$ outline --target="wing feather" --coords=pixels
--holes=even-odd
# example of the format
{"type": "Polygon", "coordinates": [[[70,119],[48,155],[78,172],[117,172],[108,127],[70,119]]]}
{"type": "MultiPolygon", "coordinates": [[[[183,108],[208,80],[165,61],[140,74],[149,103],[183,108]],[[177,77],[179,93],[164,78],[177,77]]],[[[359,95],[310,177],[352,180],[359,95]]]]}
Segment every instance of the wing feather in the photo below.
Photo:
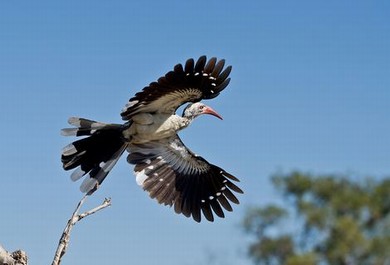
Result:
{"type": "Polygon", "coordinates": [[[214,220],[213,214],[211,209],[210,204],[202,203],[201,207],[202,211],[203,214],[208,221],[213,222],[214,220]]]}
{"type": "Polygon", "coordinates": [[[162,113],[166,113],[173,114],[179,106],[187,102],[196,102],[205,99],[210,99],[216,97],[229,84],[230,80],[228,77],[232,69],[229,65],[224,71],[225,60],[218,60],[214,57],[207,61],[206,56],[202,56],[195,62],[193,58],[186,61],[184,68],[182,64],[177,64],[172,71],[168,72],[165,76],[161,77],[155,82],[151,83],[141,91],[137,93],[131,98],[122,111],[121,115],[124,120],[131,120],[131,117],[141,112],[162,113]]]}
{"type": "Polygon", "coordinates": [[[224,208],[226,210],[230,212],[233,211],[232,207],[226,198],[223,194],[219,194],[221,195],[216,195],[218,196],[217,199],[219,202],[224,208]]]}
{"type": "Polygon", "coordinates": [[[222,218],[225,216],[223,209],[230,212],[232,208],[229,202],[240,204],[233,192],[242,193],[241,189],[230,181],[240,181],[222,169],[208,162],[204,159],[192,153],[189,149],[185,147],[180,139],[177,135],[174,137],[141,144],[129,144],[128,149],[129,153],[128,158],[128,162],[136,165],[134,170],[137,178],[137,182],[149,193],[150,197],[155,199],[161,204],[173,206],[176,213],[181,213],[187,217],[191,216],[195,221],[200,222],[202,213],[205,218],[209,221],[214,221],[213,213],[222,218]]]}

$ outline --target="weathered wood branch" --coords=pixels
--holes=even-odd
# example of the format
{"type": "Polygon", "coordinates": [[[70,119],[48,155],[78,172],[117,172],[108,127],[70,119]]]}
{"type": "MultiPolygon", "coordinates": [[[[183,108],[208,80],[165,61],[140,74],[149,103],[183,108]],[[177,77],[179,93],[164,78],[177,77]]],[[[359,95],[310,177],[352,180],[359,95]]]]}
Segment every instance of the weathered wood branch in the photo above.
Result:
{"type": "Polygon", "coordinates": [[[111,199],[107,198],[104,200],[102,204],[90,210],[80,214],[79,213],[81,207],[84,203],[88,195],[84,195],[77,205],[77,206],[73,213],[71,217],[68,221],[66,226],[59,241],[59,243],[53,259],[52,265],[60,265],[61,261],[62,256],[63,257],[66,252],[70,239],[70,234],[73,227],[76,223],[82,219],[99,211],[111,205],[111,199]]]}

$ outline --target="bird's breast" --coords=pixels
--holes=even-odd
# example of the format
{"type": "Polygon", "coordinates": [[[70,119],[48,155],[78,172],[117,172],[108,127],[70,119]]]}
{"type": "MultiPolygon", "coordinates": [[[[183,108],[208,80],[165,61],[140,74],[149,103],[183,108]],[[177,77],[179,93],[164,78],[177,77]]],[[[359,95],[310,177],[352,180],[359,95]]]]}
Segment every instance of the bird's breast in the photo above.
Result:
{"type": "Polygon", "coordinates": [[[176,134],[178,130],[182,129],[185,125],[182,120],[182,117],[176,115],[162,114],[149,114],[143,113],[134,117],[133,122],[129,129],[123,134],[127,135],[131,135],[131,141],[134,143],[142,143],[155,140],[158,140],[170,137],[176,134]]]}

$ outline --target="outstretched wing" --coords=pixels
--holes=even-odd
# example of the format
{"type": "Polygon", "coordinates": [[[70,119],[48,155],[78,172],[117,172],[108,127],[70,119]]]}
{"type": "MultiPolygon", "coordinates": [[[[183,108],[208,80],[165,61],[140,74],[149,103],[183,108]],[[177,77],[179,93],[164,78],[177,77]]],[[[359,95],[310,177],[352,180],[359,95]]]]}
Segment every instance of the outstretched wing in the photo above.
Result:
{"type": "Polygon", "coordinates": [[[123,120],[130,120],[133,115],[141,112],[164,113],[173,114],[179,106],[187,102],[196,102],[205,99],[210,99],[216,97],[229,84],[230,80],[228,77],[233,67],[229,66],[224,69],[225,60],[218,60],[214,57],[207,61],[206,56],[201,56],[196,63],[191,59],[187,60],[183,69],[182,64],[177,64],[174,69],[148,86],[131,98],[122,111],[121,115],[123,120]]]}
{"type": "Polygon", "coordinates": [[[219,167],[209,163],[201,157],[196,155],[186,148],[178,136],[172,138],[149,142],[144,144],[129,144],[128,149],[129,153],[127,161],[135,166],[136,181],[144,190],[148,191],[151,198],[155,198],[161,204],[173,206],[176,213],[182,213],[188,217],[192,216],[195,221],[201,222],[201,211],[206,219],[212,222],[214,220],[213,213],[222,218],[225,216],[222,207],[228,211],[233,211],[229,201],[238,204],[240,203],[232,191],[239,193],[243,193],[241,189],[231,182],[239,180],[219,167]]]}

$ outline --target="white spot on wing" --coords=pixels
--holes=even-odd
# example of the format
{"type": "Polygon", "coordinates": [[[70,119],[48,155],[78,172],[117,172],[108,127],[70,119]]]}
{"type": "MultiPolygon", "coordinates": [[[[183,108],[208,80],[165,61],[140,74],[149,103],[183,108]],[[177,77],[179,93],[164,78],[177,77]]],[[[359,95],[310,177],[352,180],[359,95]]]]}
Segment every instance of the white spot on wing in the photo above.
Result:
{"type": "Polygon", "coordinates": [[[136,172],[136,181],[139,186],[142,186],[144,182],[148,177],[145,173],[145,170],[143,170],[139,172],[136,172]]]}

